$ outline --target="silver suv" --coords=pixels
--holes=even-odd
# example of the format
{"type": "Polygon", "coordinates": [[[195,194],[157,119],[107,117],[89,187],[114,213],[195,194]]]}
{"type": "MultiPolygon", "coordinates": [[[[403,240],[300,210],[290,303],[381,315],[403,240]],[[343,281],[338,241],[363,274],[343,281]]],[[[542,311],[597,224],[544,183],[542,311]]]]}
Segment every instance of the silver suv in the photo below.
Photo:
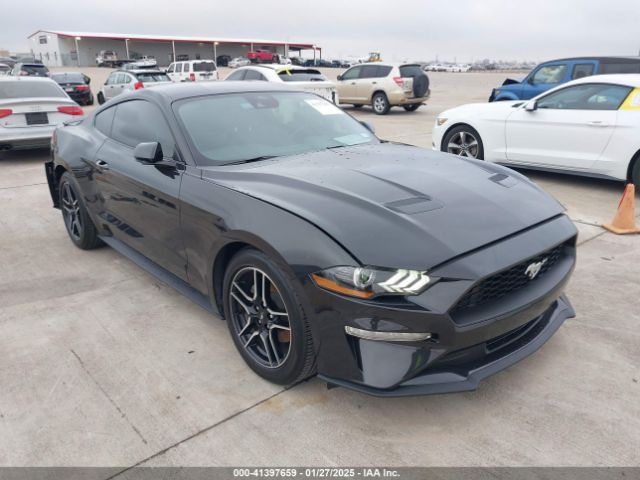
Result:
{"type": "Polygon", "coordinates": [[[353,104],[356,109],[364,105],[371,105],[376,114],[384,115],[394,106],[402,106],[406,111],[411,112],[417,110],[428,98],[430,94],[428,77],[419,64],[394,64],[382,62],[359,64],[352,67],[337,77],[337,88],[341,104],[353,104]]]}

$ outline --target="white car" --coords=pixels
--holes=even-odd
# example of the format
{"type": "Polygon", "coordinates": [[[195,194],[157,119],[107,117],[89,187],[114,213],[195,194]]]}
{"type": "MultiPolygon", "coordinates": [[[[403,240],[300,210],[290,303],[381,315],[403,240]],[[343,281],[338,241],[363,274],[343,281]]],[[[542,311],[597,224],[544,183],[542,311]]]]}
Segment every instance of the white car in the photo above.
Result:
{"type": "Polygon", "coordinates": [[[218,73],[216,63],[212,60],[191,60],[189,61],[182,61],[171,63],[166,71],[167,74],[173,82],[197,81],[218,80],[218,73]]]}
{"type": "Polygon", "coordinates": [[[145,69],[139,69],[135,70],[117,70],[112,72],[107,79],[97,96],[98,103],[102,104],[120,94],[127,91],[153,87],[164,84],[172,83],[168,75],[164,72],[159,70],[145,69]]]}
{"type": "Polygon", "coordinates": [[[636,74],[590,76],[569,82],[527,101],[506,101],[465,105],[442,112],[436,119],[432,136],[434,149],[491,162],[537,169],[632,181],[640,188],[640,75],[636,74]]]}
{"type": "Polygon", "coordinates": [[[64,91],[56,82],[48,78],[38,77],[25,77],[4,76],[0,78],[0,151],[48,147],[54,130],[64,122],[85,115],[83,111],[64,91]]]}
{"type": "Polygon", "coordinates": [[[285,82],[292,86],[318,95],[336,104],[340,103],[335,84],[328,80],[318,69],[289,65],[285,66],[277,64],[258,64],[239,68],[227,76],[225,80],[236,81],[247,81],[251,80],[275,82],[278,83],[285,82]]]}
{"type": "Polygon", "coordinates": [[[248,59],[244,57],[238,57],[234,58],[228,62],[228,67],[231,68],[237,68],[250,65],[251,61],[248,59]]]}
{"type": "Polygon", "coordinates": [[[10,75],[11,69],[11,67],[10,66],[3,63],[0,63],[0,76],[10,75]]]}

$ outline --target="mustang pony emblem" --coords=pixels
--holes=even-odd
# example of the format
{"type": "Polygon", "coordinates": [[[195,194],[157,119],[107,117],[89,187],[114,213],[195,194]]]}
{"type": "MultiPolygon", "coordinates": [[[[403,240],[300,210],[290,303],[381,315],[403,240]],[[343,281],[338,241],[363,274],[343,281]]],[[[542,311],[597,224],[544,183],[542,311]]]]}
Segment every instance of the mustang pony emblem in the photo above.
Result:
{"type": "Polygon", "coordinates": [[[528,265],[524,273],[532,280],[538,275],[541,269],[546,262],[547,262],[548,258],[546,258],[538,262],[532,263],[528,265]]]}

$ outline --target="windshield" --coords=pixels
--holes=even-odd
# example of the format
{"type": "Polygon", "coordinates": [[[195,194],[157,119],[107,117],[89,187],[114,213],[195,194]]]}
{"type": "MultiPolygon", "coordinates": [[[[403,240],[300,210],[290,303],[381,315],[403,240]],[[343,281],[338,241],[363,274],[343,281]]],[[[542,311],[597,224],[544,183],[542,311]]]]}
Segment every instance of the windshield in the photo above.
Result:
{"type": "Polygon", "coordinates": [[[319,71],[314,69],[286,69],[286,68],[278,72],[279,78],[284,81],[289,82],[312,81],[327,81],[326,77],[319,71]]]}
{"type": "Polygon", "coordinates": [[[138,80],[144,83],[157,82],[169,82],[171,81],[167,74],[160,72],[148,72],[143,73],[137,73],[136,76],[138,80]]]}
{"type": "Polygon", "coordinates": [[[54,80],[59,83],[85,83],[83,75],[79,73],[63,73],[59,74],[52,74],[51,77],[54,80]]]}
{"type": "Polygon", "coordinates": [[[183,100],[174,104],[176,114],[195,151],[197,164],[202,165],[218,165],[263,157],[292,155],[331,148],[379,142],[375,136],[360,123],[331,103],[315,95],[301,92],[249,92],[243,93],[207,96],[183,100]]]}
{"type": "Polygon", "coordinates": [[[30,74],[36,74],[45,75],[48,73],[48,69],[44,66],[39,64],[23,64],[21,68],[24,71],[30,74]]]}
{"type": "Polygon", "coordinates": [[[207,72],[216,70],[216,65],[212,62],[195,62],[193,65],[193,71],[196,72],[207,72]]]}
{"type": "Polygon", "coordinates": [[[15,98],[33,98],[56,97],[68,97],[57,84],[52,81],[33,82],[15,81],[9,81],[7,82],[0,82],[0,99],[15,98]]]}

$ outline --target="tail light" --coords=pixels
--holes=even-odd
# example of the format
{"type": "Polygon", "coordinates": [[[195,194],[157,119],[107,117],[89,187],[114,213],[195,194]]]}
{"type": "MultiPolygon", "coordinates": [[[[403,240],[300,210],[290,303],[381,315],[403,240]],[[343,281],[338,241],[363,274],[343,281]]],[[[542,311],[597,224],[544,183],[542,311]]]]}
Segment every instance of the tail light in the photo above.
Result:
{"type": "Polygon", "coordinates": [[[75,88],[77,92],[78,91],[85,91],[89,90],[89,86],[85,85],[80,85],[75,88]]]}
{"type": "Polygon", "coordinates": [[[137,90],[144,88],[143,82],[139,81],[134,84],[134,89],[137,90]]]}
{"type": "Polygon", "coordinates": [[[22,70],[19,72],[19,76],[27,76],[29,75],[28,72],[22,70]]]}
{"type": "Polygon", "coordinates": [[[13,111],[10,109],[0,109],[0,119],[12,115],[13,111]]]}
{"type": "Polygon", "coordinates": [[[196,81],[196,78],[195,73],[190,73],[189,77],[190,81],[196,81]]]}
{"type": "Polygon", "coordinates": [[[399,86],[402,87],[404,84],[402,77],[396,76],[397,77],[393,77],[394,82],[399,86]]]}
{"type": "Polygon", "coordinates": [[[57,130],[54,130],[52,135],[51,142],[51,147],[54,151],[57,144],[57,130]]]}
{"type": "Polygon", "coordinates": [[[78,106],[61,106],[57,108],[58,112],[69,115],[77,116],[80,115],[84,115],[83,109],[78,106]]]}

